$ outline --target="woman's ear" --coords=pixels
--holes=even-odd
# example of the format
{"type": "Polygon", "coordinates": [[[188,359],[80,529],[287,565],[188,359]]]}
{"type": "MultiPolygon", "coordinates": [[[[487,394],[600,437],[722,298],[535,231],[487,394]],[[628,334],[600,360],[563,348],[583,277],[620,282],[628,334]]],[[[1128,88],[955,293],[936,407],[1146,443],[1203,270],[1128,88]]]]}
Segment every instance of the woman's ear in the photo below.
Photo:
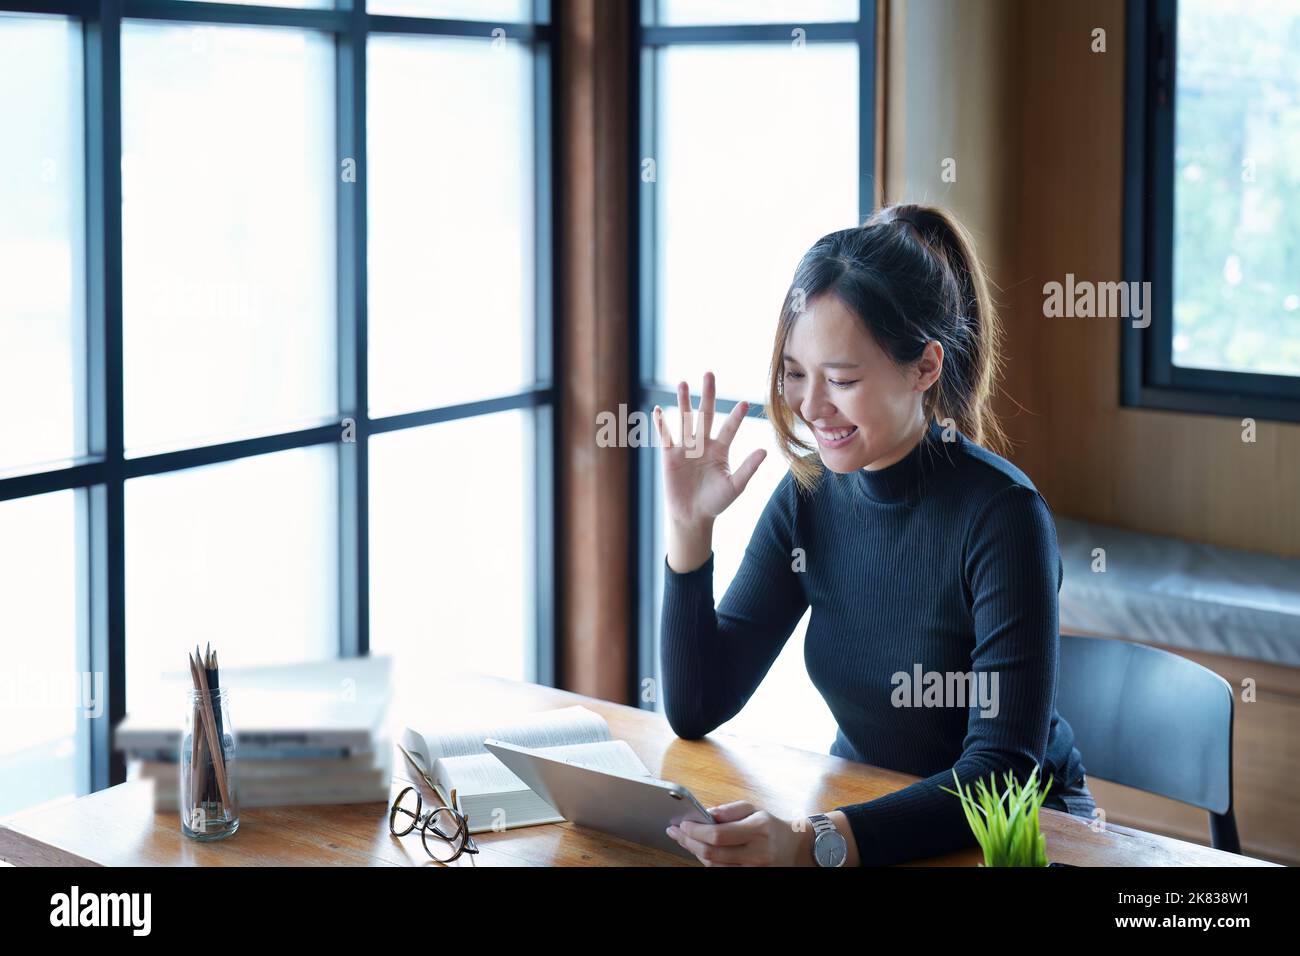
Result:
{"type": "Polygon", "coordinates": [[[917,376],[917,387],[922,391],[926,391],[939,379],[942,369],[944,352],[942,344],[937,340],[930,340],[926,345],[921,356],[917,361],[915,368],[917,376]]]}

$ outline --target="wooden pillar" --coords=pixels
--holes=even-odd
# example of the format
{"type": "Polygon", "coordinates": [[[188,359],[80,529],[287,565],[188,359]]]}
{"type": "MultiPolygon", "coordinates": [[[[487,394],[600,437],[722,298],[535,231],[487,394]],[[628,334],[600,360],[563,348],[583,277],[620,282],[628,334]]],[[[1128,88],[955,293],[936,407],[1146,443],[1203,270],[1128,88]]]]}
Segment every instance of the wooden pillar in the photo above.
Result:
{"type": "Polygon", "coordinates": [[[635,4],[600,0],[556,0],[556,18],[559,67],[556,96],[560,298],[557,319],[561,324],[556,383],[561,402],[561,504],[557,527],[562,558],[561,616],[557,669],[560,687],[614,701],[627,702],[631,611],[629,561],[631,449],[596,447],[597,415],[606,410],[617,415],[621,402],[635,409],[630,369],[629,216],[633,165],[629,153],[631,56],[629,40],[635,4]]]}

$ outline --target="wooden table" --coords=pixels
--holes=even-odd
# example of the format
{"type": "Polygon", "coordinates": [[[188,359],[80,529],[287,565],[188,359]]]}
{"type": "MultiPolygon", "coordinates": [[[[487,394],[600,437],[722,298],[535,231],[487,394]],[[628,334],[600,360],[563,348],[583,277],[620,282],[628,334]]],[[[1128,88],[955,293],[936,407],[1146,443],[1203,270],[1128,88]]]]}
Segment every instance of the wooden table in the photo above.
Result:
{"type": "MultiPolygon", "coordinates": [[[[240,832],[218,843],[201,843],[182,837],[176,812],[154,812],[151,782],[131,781],[75,800],[14,815],[0,822],[0,860],[17,865],[204,866],[319,865],[442,865],[429,860],[417,837],[394,838],[388,830],[385,804],[250,809],[242,812],[240,832]]],[[[510,714],[581,704],[606,718],[615,737],[627,741],[656,776],[684,784],[707,806],[743,798],[786,819],[878,797],[906,786],[918,778],[831,756],[721,733],[696,741],[677,739],[661,714],[549,688],[477,675],[466,675],[398,693],[397,700],[424,700],[421,713],[458,723],[497,721],[510,714]]],[[[695,862],[565,823],[475,834],[480,854],[464,856],[452,866],[692,866],[695,862]]],[[[1088,820],[1043,808],[1040,817],[1050,859],[1079,866],[1272,866],[1262,861],[1120,826],[1094,832],[1088,820]]],[[[919,865],[973,866],[983,859],[979,849],[973,848],[919,865]]],[[[415,777],[399,757],[392,796],[415,777]]]]}

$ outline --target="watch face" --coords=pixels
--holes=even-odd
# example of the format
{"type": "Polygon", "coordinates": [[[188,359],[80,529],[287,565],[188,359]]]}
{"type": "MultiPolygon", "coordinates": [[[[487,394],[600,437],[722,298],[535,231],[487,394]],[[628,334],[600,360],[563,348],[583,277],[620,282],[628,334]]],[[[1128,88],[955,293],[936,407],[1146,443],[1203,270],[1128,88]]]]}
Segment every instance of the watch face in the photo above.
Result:
{"type": "Polygon", "coordinates": [[[828,831],[818,834],[814,844],[815,858],[819,865],[833,867],[841,866],[844,862],[846,857],[846,843],[842,835],[838,831],[832,832],[828,831]]]}

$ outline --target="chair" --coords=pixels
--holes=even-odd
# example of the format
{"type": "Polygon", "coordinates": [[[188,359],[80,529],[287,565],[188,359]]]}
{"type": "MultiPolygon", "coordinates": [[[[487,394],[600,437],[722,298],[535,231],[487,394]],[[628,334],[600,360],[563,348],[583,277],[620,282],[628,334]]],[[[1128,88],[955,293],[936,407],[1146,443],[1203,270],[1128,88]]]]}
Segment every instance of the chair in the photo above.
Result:
{"type": "Polygon", "coordinates": [[[1088,775],[1178,800],[1209,811],[1211,846],[1231,852],[1241,853],[1233,806],[1232,765],[1233,691],[1225,679],[1199,664],[1157,647],[1122,640],[1062,634],[1057,703],[1058,714],[1071,726],[1088,775]]]}

